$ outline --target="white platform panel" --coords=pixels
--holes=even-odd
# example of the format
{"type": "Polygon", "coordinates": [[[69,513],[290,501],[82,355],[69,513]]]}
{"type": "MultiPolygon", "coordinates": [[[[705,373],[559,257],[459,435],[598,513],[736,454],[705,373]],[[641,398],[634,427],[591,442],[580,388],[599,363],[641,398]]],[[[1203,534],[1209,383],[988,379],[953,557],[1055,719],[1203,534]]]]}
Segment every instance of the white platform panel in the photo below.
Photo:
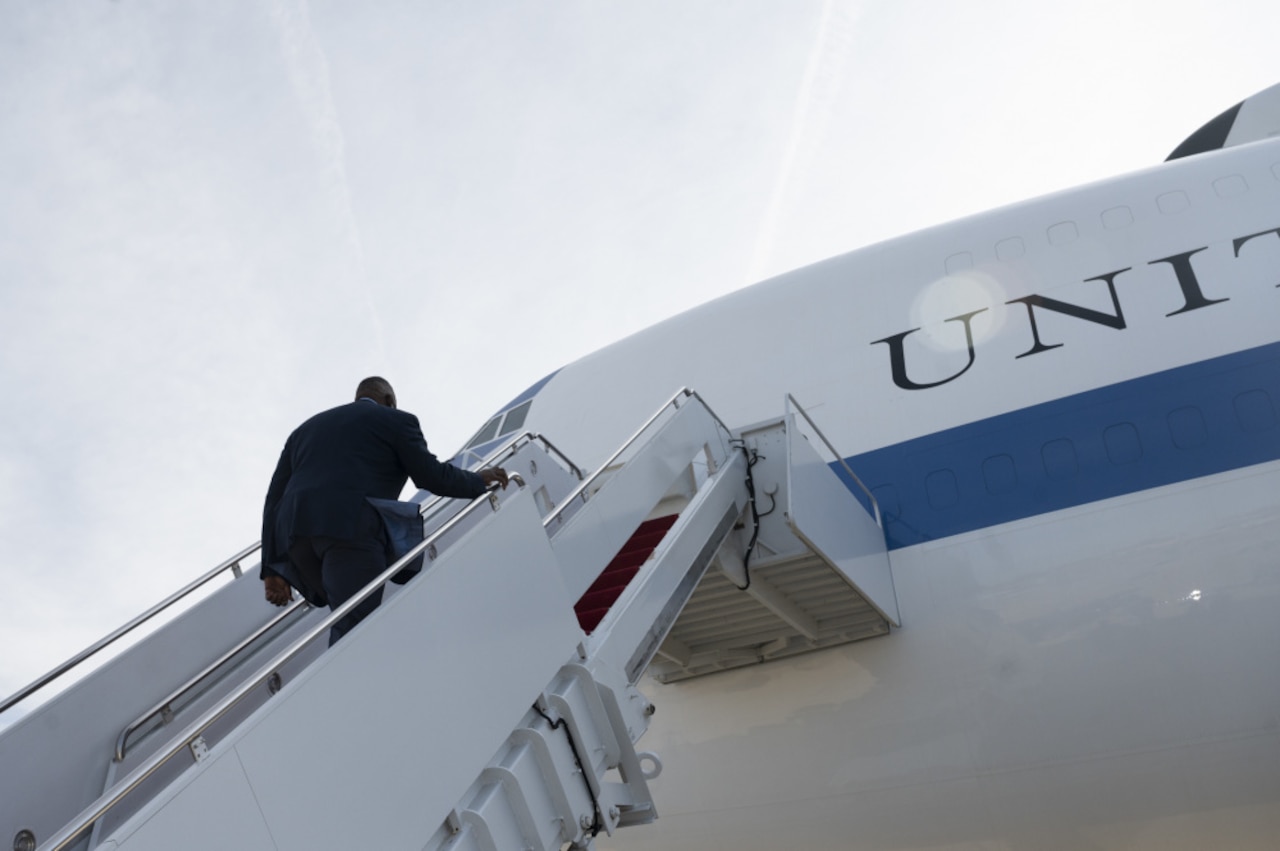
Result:
{"type": "Polygon", "coordinates": [[[224,851],[231,849],[275,849],[279,847],[274,841],[240,762],[233,752],[213,762],[195,777],[187,788],[187,793],[179,796],[171,805],[152,814],[136,833],[119,843],[110,839],[98,847],[104,851],[123,849],[130,851],[224,851]],[[209,809],[209,801],[217,801],[216,809],[209,809]]]}
{"type": "MultiPolygon", "coordinates": [[[[420,849],[582,638],[530,493],[508,500],[500,511],[451,549],[267,705],[243,735],[217,746],[208,759],[243,764],[246,789],[227,790],[198,781],[184,787],[168,807],[204,813],[206,818],[249,819],[243,814],[228,816],[230,809],[260,809],[275,844],[254,845],[249,836],[221,848],[315,851],[319,849],[420,849]],[[513,551],[522,554],[517,565],[509,560],[513,551]]],[[[188,848],[173,819],[147,821],[120,847],[188,848]]]]}
{"type": "Polygon", "coordinates": [[[788,459],[789,525],[794,533],[842,575],[894,626],[900,626],[899,609],[883,530],[803,435],[797,425],[796,416],[789,415],[786,431],[788,459]]]}

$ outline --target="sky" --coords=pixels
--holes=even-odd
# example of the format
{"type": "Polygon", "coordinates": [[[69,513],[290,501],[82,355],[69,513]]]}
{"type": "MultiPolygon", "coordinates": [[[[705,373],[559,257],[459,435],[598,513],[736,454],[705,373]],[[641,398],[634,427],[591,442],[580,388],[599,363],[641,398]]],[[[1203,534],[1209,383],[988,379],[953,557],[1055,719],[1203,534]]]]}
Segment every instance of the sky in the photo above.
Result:
{"type": "Polygon", "coordinates": [[[262,497],[285,437],[307,415],[349,400],[360,377],[386,375],[441,457],[448,457],[497,409],[550,371],[668,316],[773,275],[930,225],[1159,163],[1185,137],[1228,107],[1280,80],[1280,4],[1247,0],[979,0],[686,0],[521,2],[280,0],[0,0],[0,532],[0,696],[7,695],[259,537],[262,497]]]}

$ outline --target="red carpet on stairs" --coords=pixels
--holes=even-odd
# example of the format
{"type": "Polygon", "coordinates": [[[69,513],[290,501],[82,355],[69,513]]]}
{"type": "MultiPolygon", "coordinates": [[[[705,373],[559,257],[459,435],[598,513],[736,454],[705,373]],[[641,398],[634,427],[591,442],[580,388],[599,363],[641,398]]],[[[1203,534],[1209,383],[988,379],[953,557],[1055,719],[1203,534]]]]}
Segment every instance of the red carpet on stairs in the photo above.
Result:
{"type": "Polygon", "coordinates": [[[645,521],[640,526],[574,607],[582,629],[589,634],[595,629],[676,520],[678,515],[670,515],[645,521]]]}

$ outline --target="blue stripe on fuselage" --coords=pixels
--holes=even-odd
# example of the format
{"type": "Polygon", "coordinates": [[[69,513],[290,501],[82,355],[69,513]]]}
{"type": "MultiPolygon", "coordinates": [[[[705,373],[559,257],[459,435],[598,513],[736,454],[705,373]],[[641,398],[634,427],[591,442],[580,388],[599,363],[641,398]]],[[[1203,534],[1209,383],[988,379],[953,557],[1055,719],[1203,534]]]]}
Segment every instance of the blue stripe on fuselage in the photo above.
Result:
{"type": "Polygon", "coordinates": [[[875,494],[881,506],[888,545],[892,549],[1280,458],[1280,428],[1273,400],[1280,396],[1280,343],[1276,343],[1149,375],[917,438],[847,459],[850,466],[875,494]]]}

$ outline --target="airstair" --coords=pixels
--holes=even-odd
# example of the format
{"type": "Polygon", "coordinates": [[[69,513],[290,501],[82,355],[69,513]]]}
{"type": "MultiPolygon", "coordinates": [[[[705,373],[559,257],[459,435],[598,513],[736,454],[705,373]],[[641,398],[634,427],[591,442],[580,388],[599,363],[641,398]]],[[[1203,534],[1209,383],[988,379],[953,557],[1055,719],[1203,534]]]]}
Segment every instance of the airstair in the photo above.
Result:
{"type": "Polygon", "coordinates": [[[638,687],[646,671],[666,682],[883,634],[899,619],[876,503],[792,398],[780,419],[732,432],[695,393],[682,389],[589,477],[540,434],[521,434],[485,460],[512,471],[514,485],[471,501],[423,500],[424,541],[334,613],[313,610],[300,600],[281,611],[262,602],[252,546],[0,705],[2,712],[189,594],[229,573],[235,577],[0,733],[0,823],[18,851],[69,849],[425,849],[445,851],[592,848],[595,836],[657,817],[649,782],[662,771],[658,756],[635,750],[656,707],[638,687]],[[385,583],[384,604],[334,647],[327,647],[328,627],[385,583]],[[405,585],[385,584],[418,558],[425,567],[405,585]]]}

